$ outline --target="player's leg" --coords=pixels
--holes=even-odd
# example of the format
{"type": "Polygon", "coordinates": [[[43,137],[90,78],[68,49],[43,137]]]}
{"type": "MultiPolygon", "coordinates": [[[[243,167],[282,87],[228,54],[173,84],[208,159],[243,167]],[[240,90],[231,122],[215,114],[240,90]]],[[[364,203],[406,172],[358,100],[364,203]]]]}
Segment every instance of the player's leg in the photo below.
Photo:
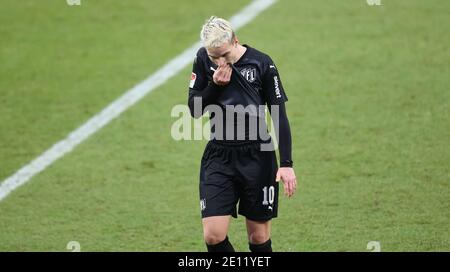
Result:
{"type": "Polygon", "coordinates": [[[270,236],[271,219],[277,217],[278,209],[278,183],[275,181],[276,177],[277,166],[275,152],[271,151],[261,151],[259,144],[253,145],[254,144],[241,148],[240,153],[237,160],[236,167],[238,174],[240,196],[239,209],[239,214],[245,216],[249,241],[249,246],[251,251],[258,251],[265,252],[272,251],[270,236]]]}
{"type": "Polygon", "coordinates": [[[229,241],[227,236],[230,220],[230,216],[229,215],[225,216],[215,216],[207,217],[202,219],[204,239],[209,252],[233,252],[234,249],[229,241]]]}
{"type": "Polygon", "coordinates": [[[250,251],[255,252],[272,252],[270,236],[271,220],[263,221],[257,221],[246,219],[246,223],[249,243],[249,247],[250,251]]]}
{"type": "Polygon", "coordinates": [[[225,148],[219,145],[209,142],[201,163],[200,182],[199,186],[200,196],[200,204],[202,219],[204,238],[208,251],[213,252],[229,252],[234,250],[231,244],[228,240],[227,234],[231,216],[237,217],[236,205],[238,200],[238,193],[236,190],[233,179],[234,173],[229,161],[229,151],[225,148]]]}

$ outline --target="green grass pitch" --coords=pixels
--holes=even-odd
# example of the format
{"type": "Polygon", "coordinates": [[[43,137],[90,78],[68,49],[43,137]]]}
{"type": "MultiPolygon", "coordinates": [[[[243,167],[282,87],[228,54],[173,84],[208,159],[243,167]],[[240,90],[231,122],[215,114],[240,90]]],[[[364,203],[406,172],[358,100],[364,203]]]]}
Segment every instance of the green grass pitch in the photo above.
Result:
{"type": "MultiPolygon", "coordinates": [[[[450,251],[450,245],[450,115],[450,42],[448,33],[450,1],[381,0],[382,6],[369,6],[365,0],[333,1],[281,0],[236,33],[240,40],[271,55],[277,64],[289,99],[287,107],[293,135],[293,155],[300,188],[293,200],[280,196],[279,218],[273,221],[272,238],[274,251],[366,251],[368,241],[380,241],[382,251],[450,251]]],[[[147,1],[141,0],[129,1],[81,0],[81,6],[68,6],[65,1],[2,0],[0,15],[0,182],[8,177],[101,110],[125,91],[138,83],[199,39],[200,26],[211,14],[229,18],[250,1],[147,1]]],[[[205,141],[174,141],[169,134],[174,119],[170,115],[173,105],[186,104],[190,67],[153,92],[107,126],[0,202],[0,251],[65,251],[68,241],[79,241],[82,251],[205,251],[201,229],[198,195],[198,172],[205,141]]],[[[232,221],[229,237],[237,250],[248,251],[243,217],[232,221]]]]}

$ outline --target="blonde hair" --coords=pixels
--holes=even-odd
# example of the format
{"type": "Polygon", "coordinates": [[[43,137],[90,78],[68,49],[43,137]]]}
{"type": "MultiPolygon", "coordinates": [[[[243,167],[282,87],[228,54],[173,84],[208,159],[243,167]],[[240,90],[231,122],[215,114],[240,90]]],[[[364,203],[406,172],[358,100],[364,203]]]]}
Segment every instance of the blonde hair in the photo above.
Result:
{"type": "Polygon", "coordinates": [[[221,47],[225,42],[232,43],[235,36],[234,32],[230,23],[224,19],[215,16],[211,16],[205,23],[202,27],[200,34],[201,41],[203,42],[204,47],[208,48],[212,48],[221,47]]]}

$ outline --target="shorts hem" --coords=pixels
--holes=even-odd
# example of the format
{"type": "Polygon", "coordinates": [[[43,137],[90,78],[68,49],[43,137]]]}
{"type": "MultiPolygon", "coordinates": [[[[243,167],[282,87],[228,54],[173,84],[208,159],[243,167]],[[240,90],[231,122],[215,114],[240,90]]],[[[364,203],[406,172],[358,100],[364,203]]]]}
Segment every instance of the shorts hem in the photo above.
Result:
{"type": "Polygon", "coordinates": [[[244,213],[239,213],[239,215],[243,216],[247,219],[254,221],[269,221],[274,218],[277,218],[277,215],[263,216],[251,216],[247,215],[244,213]]]}
{"type": "Polygon", "coordinates": [[[202,219],[204,218],[216,216],[227,216],[229,215],[233,217],[233,218],[237,218],[237,214],[235,213],[218,213],[216,214],[211,214],[203,215],[202,213],[201,217],[202,219]]]}

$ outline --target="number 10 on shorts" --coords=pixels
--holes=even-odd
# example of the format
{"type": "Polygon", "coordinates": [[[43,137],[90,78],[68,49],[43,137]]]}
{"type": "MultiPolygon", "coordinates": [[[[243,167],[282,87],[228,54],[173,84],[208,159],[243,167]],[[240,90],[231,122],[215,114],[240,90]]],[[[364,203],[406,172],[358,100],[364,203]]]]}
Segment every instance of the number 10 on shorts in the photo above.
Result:
{"type": "Polygon", "coordinates": [[[262,190],[263,190],[263,200],[262,204],[265,205],[272,205],[274,201],[274,199],[275,191],[274,186],[270,186],[269,189],[266,185],[262,190]]]}

